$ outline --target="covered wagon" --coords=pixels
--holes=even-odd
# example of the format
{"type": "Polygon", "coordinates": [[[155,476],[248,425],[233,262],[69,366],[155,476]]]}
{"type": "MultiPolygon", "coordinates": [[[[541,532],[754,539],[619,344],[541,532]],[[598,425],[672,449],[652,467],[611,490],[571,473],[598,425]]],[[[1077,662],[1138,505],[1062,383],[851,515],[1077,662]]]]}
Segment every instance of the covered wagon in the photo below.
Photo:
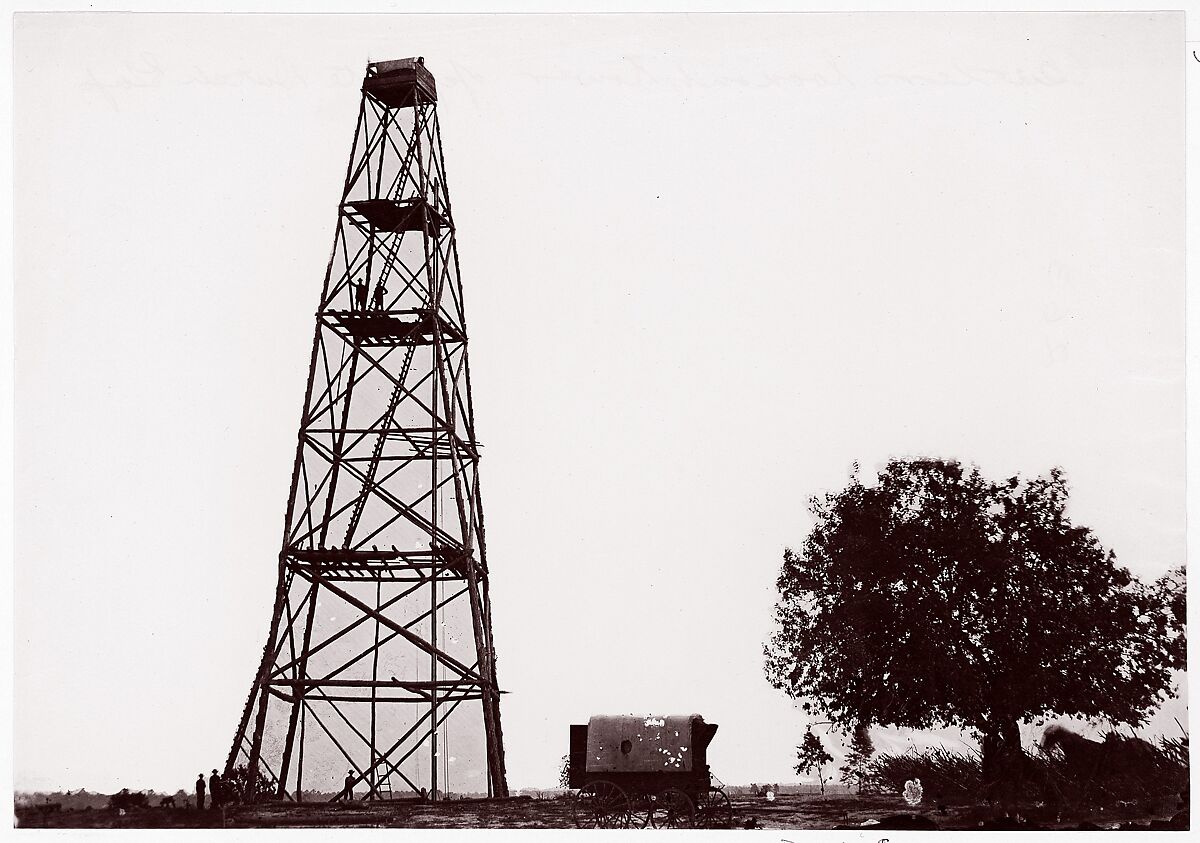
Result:
{"type": "Polygon", "coordinates": [[[712,777],[707,761],[707,749],[719,726],[706,723],[700,714],[656,716],[593,716],[586,725],[571,725],[568,782],[574,790],[574,817],[578,827],[730,827],[733,811],[721,784],[712,777]]]}

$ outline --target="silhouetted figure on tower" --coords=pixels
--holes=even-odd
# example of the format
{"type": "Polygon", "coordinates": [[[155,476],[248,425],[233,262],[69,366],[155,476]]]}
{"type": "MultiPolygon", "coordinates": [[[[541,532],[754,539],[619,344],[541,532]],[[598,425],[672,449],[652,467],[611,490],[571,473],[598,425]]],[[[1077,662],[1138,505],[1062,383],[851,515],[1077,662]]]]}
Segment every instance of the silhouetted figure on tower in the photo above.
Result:
{"type": "Polygon", "coordinates": [[[200,774],[196,781],[196,806],[198,810],[203,810],[205,801],[206,785],[203,774],[200,774]]]}
{"type": "Polygon", "coordinates": [[[387,290],[382,281],[378,281],[374,290],[374,297],[373,301],[375,309],[380,310],[384,310],[384,298],[387,290]]]}
{"type": "Polygon", "coordinates": [[[366,281],[351,281],[354,291],[356,308],[360,311],[366,311],[368,302],[368,290],[369,286],[366,281]]]}
{"type": "Polygon", "coordinates": [[[354,797],[354,779],[355,779],[353,771],[348,771],[344,784],[344,798],[348,801],[353,801],[354,797]]]}

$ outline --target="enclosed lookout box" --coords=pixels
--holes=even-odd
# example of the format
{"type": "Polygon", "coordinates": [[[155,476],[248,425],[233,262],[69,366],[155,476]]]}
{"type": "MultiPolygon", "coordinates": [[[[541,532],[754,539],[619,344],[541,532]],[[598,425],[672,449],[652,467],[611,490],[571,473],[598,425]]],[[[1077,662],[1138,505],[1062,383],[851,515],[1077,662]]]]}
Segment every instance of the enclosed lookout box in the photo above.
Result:
{"type": "Polygon", "coordinates": [[[368,63],[366,76],[363,82],[362,91],[373,99],[390,108],[406,108],[422,102],[427,103],[437,102],[436,85],[433,75],[425,68],[423,57],[368,63]]]}

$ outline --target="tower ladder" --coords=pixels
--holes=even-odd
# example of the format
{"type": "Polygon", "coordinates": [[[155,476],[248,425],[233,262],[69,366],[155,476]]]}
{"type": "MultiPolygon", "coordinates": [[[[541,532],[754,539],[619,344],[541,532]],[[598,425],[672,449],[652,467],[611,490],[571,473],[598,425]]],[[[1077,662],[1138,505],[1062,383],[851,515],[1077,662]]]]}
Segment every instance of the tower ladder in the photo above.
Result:
{"type": "Polygon", "coordinates": [[[406,348],[404,361],[382,420],[381,429],[372,451],[371,459],[368,463],[362,491],[356,500],[346,532],[344,547],[351,548],[353,535],[361,517],[371,489],[374,485],[383,448],[400,401],[406,392],[404,386],[411,367],[416,348],[414,344],[406,348]]]}

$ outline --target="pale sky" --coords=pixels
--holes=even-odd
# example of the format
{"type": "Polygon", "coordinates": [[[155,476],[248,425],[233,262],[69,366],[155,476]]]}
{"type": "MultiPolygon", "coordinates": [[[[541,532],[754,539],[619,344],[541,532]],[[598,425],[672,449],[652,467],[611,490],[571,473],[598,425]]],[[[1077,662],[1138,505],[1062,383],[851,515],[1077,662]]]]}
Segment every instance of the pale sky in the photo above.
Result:
{"type": "Polygon", "coordinates": [[[330,245],[366,61],[422,55],[437,78],[441,127],[462,263],[495,623],[509,781],[514,788],[553,785],[571,725],[597,713],[700,713],[720,726],[708,758],[725,782],[788,781],[806,719],[761,673],[781,552],[808,533],[807,498],[843,487],[855,460],[869,476],[891,456],[958,457],[994,477],[1064,468],[1073,486],[1071,513],[1136,573],[1151,579],[1184,560],[1183,225],[1183,14],[665,16],[21,16],[15,43],[16,290],[15,787],[174,790],[225,759],[267,630],[315,309],[330,245]]]}

